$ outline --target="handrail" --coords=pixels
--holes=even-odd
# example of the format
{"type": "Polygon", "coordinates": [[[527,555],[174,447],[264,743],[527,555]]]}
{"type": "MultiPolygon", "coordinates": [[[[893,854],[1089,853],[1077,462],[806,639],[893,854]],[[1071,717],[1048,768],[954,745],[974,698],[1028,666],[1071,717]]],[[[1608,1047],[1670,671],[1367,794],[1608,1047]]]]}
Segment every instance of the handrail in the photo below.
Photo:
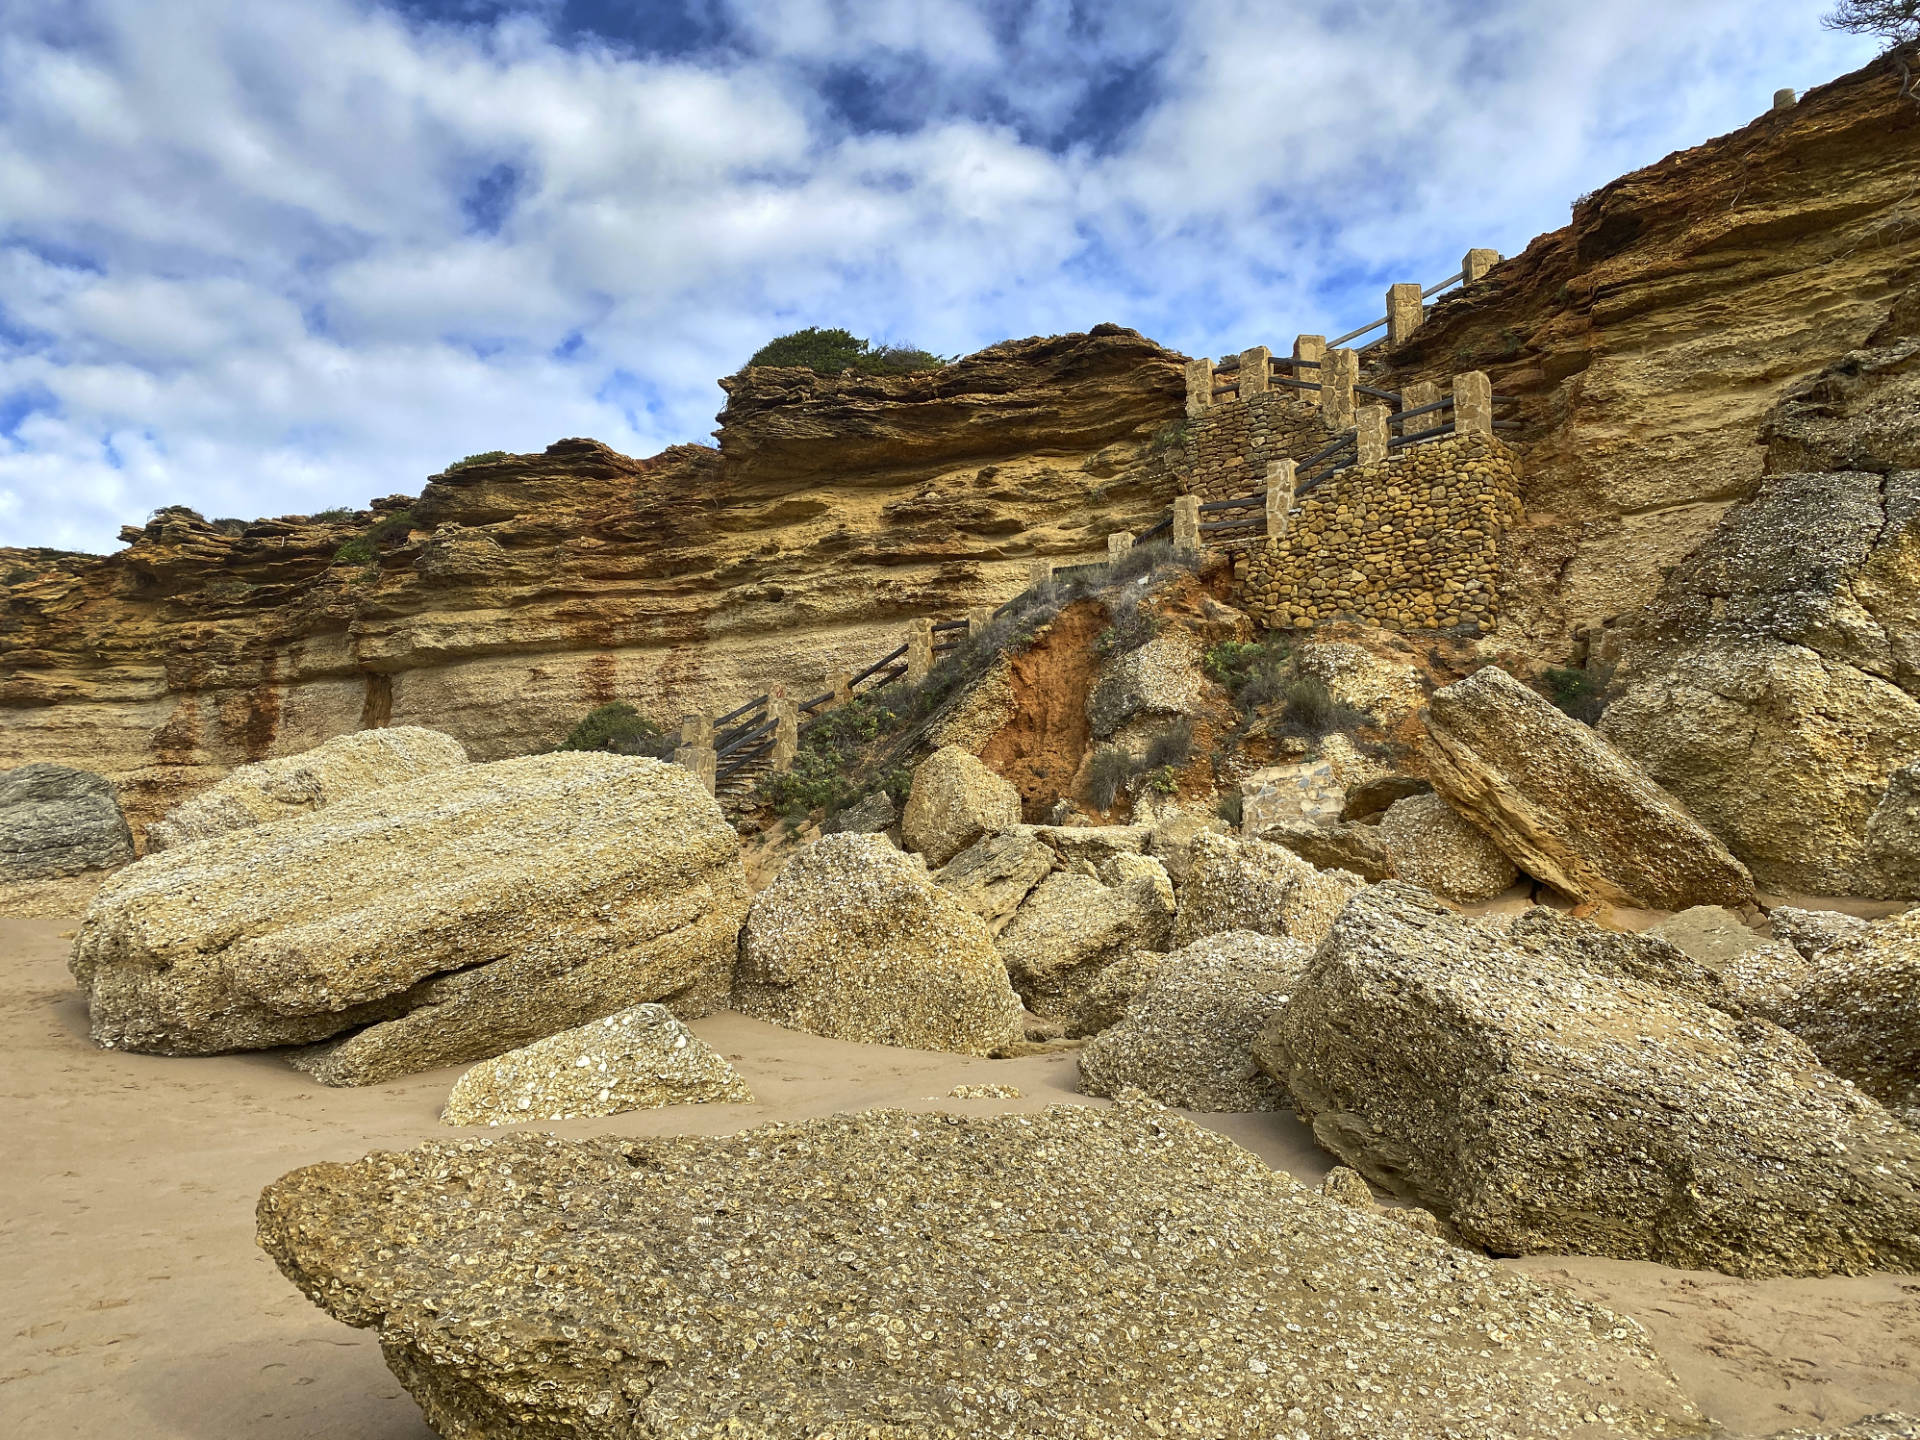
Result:
{"type": "Polygon", "coordinates": [[[969,622],[964,619],[934,622],[930,628],[935,632],[940,632],[968,628],[969,622]]]}
{"type": "Polygon", "coordinates": [[[1403,403],[1402,396],[1400,392],[1386,390],[1359,384],[1353,387],[1356,394],[1363,394],[1377,398],[1387,400],[1397,405],[1403,403]]]}
{"type": "Polygon", "coordinates": [[[713,723],[716,729],[730,721],[740,718],[749,712],[766,704],[771,698],[770,693],[764,693],[725,715],[716,718],[713,723]]]}
{"type": "Polygon", "coordinates": [[[1424,288],[1421,295],[1423,300],[1465,279],[1465,272],[1461,270],[1434,285],[1424,288]]]}
{"type": "Polygon", "coordinates": [[[1355,338],[1387,325],[1390,317],[1383,316],[1377,320],[1327,342],[1329,349],[1338,347],[1355,338]]]}
{"type": "Polygon", "coordinates": [[[1403,410],[1389,417],[1389,424],[1403,424],[1406,420],[1432,412],[1453,407],[1454,402],[1451,397],[1446,397],[1411,410],[1403,410]]]}
{"type": "Polygon", "coordinates": [[[903,643],[897,649],[852,677],[848,682],[849,688],[897,660],[908,652],[909,645],[903,643]]]}
{"type": "Polygon", "coordinates": [[[776,717],[716,748],[716,757],[722,757],[734,753],[750,742],[775,730],[780,722],[776,717]]]}
{"type": "Polygon", "coordinates": [[[1217,512],[1222,510],[1246,508],[1263,505],[1265,501],[1264,493],[1239,498],[1202,503],[1198,508],[1201,513],[1217,512]]]}

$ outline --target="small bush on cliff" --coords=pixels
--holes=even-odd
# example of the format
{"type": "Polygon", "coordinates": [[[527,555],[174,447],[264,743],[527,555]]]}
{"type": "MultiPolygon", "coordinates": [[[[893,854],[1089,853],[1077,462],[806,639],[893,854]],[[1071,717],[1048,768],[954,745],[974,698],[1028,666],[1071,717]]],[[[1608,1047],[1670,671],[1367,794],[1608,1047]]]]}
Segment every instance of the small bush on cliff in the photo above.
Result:
{"type": "Polygon", "coordinates": [[[1172,563],[1172,551],[1170,542],[1158,541],[1131,547],[1108,570],[1105,578],[1109,584],[1121,584],[1152,573],[1161,566],[1172,563]]]}
{"type": "Polygon", "coordinates": [[[350,507],[328,507],[308,517],[310,522],[332,524],[356,520],[359,512],[350,507]]]}
{"type": "Polygon", "coordinates": [[[1553,703],[1566,714],[1589,725],[1596,724],[1605,709],[1604,688],[1611,674],[1608,670],[1550,667],[1544,671],[1543,678],[1550,689],[1553,703]]]}
{"type": "Polygon", "coordinates": [[[369,564],[377,558],[374,543],[364,535],[345,542],[335,551],[334,562],[340,564],[369,564]]]}
{"type": "Polygon", "coordinates": [[[1109,745],[1095,751],[1089,763],[1087,785],[1087,797],[1099,811],[1108,811],[1139,768],[1132,756],[1122,747],[1109,745]]]}
{"type": "Polygon", "coordinates": [[[1244,709],[1277,700],[1283,691],[1291,647],[1287,640],[1278,636],[1270,636],[1255,642],[1223,641],[1210,648],[1203,657],[1203,669],[1208,676],[1225,687],[1244,709]]]}
{"type": "Polygon", "coordinates": [[[491,463],[509,458],[509,453],[502,450],[494,450],[467,455],[461,459],[448,465],[444,473],[450,473],[469,467],[491,463]]]}
{"type": "Polygon", "coordinates": [[[1175,720],[1168,729],[1153,738],[1148,747],[1145,759],[1145,768],[1154,769],[1185,766],[1191,758],[1194,728],[1190,717],[1182,716],[1175,720]]]}
{"type": "Polygon", "coordinates": [[[864,374],[897,374],[936,369],[947,363],[942,357],[909,344],[872,346],[870,342],[843,329],[810,327],[773,339],[753,354],[745,368],[757,366],[803,368],[825,376],[838,375],[848,370],[864,374]]]}
{"type": "Polygon", "coordinates": [[[615,701],[590,711],[555,748],[562,751],[606,751],[619,754],[669,758],[678,741],[626,702],[615,701]]]}

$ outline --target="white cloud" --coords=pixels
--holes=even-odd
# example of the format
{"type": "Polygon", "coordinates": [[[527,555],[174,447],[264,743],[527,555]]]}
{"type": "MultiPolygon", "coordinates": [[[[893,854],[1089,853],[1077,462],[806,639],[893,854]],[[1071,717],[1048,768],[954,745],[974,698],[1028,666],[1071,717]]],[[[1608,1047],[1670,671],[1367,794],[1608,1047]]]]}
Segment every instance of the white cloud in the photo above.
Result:
{"type": "Polygon", "coordinates": [[[483,26],[408,22],[368,0],[15,0],[0,13],[0,426],[0,542],[110,548],[116,527],[165,502],[242,515],[307,510],[405,490],[459,454],[589,433],[637,454],[706,434],[721,397],[711,383],[773,332],[815,322],[952,351],[1118,319],[1184,349],[1215,352],[1366,319],[1386,278],[1436,277],[1471,243],[1517,251],[1581,190],[1750,118],[1780,84],[1810,85],[1866,58],[1862,47],[1818,30],[1816,0],[1497,4],[1476,8],[1389,0],[1354,15],[1247,0],[1197,0],[1179,10],[1121,0],[1095,11],[1052,0],[1017,8],[975,0],[712,0],[731,43],[676,58],[559,41],[534,14],[483,26]],[[489,174],[504,203],[496,233],[473,233],[464,204],[489,174]]]}

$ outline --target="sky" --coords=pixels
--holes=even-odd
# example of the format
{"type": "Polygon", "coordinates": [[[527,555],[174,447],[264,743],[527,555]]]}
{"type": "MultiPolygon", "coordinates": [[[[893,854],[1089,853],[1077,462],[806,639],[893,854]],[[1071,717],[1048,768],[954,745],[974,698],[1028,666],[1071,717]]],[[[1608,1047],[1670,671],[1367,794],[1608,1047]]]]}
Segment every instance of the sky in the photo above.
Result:
{"type": "Polygon", "coordinates": [[[1279,0],[372,0],[0,0],[0,543],[106,552],[159,505],[182,503],[218,518],[300,513],[407,492],[460,456],[590,435],[634,456],[709,437],[724,397],[715,383],[772,336],[815,324],[958,356],[1007,338],[1126,324],[1184,353],[1218,355],[1366,323],[1392,281],[1441,279],[1476,245],[1511,254],[1567,220],[1571,200],[1625,172],[1750,121],[1781,87],[1809,88],[1867,61],[1874,47],[1818,25],[1827,0],[1386,0],[1350,7],[1279,0]]]}

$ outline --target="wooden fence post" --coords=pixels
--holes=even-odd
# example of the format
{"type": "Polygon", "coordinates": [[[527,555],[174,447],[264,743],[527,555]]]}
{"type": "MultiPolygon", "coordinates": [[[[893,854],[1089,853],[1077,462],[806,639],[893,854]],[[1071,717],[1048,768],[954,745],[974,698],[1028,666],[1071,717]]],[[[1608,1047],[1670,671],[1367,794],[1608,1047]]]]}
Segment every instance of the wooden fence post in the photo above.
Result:
{"type": "Polygon", "coordinates": [[[716,790],[717,753],[711,745],[682,745],[673,751],[673,763],[695,772],[710,795],[716,790]]]}
{"type": "Polygon", "coordinates": [[[1266,346],[1256,346],[1243,351],[1240,356],[1239,372],[1239,398],[1244,401],[1257,394],[1265,394],[1270,390],[1271,352],[1266,346]]]}
{"type": "Polygon", "coordinates": [[[1188,495],[1174,498],[1172,509],[1172,548],[1176,560],[1197,561],[1200,555],[1199,500],[1197,496],[1188,495]]]}
{"type": "Polygon", "coordinates": [[[1468,251],[1463,259],[1462,272],[1465,284],[1472,284],[1485,277],[1492,267],[1503,258],[1494,249],[1476,248],[1468,251]]]}
{"type": "Polygon", "coordinates": [[[1332,431],[1344,430],[1354,423],[1354,388],[1358,381],[1358,353],[1348,347],[1327,350],[1320,373],[1322,387],[1321,396],[1325,423],[1332,431]]]}
{"type": "Polygon", "coordinates": [[[1380,463],[1386,459],[1388,452],[1390,411],[1385,405],[1371,404],[1357,409],[1355,420],[1357,465],[1364,466],[1380,463]]]}
{"type": "MultiPolygon", "coordinates": [[[[1302,335],[1296,336],[1292,352],[1295,359],[1316,362],[1310,367],[1295,366],[1293,370],[1294,379],[1320,384],[1327,346],[1323,335],[1302,335]]],[[[1318,405],[1322,403],[1321,391],[1316,390],[1303,390],[1298,393],[1310,404],[1318,405]]]]}
{"type": "Polygon", "coordinates": [[[1292,458],[1269,461],[1266,468],[1265,533],[1272,540],[1286,537],[1297,480],[1297,464],[1292,458]]]}
{"type": "Polygon", "coordinates": [[[924,680],[932,666],[932,619],[924,617],[910,621],[907,639],[906,669],[903,678],[908,685],[917,684],[924,680]]]}
{"type": "Polygon", "coordinates": [[[1187,361],[1185,369],[1186,387],[1186,415],[1189,420],[1203,416],[1213,405],[1214,364],[1210,358],[1204,357],[1187,361]]]}
{"type": "Polygon", "coordinates": [[[1387,337],[1389,346],[1397,346],[1409,338],[1420,326],[1424,317],[1424,302],[1421,286],[1417,283],[1397,283],[1389,287],[1386,295],[1387,337]]]}
{"type": "Polygon", "coordinates": [[[1474,371],[1453,376],[1453,416],[1455,433],[1459,435],[1475,434],[1489,436],[1493,434],[1493,410],[1491,381],[1484,372],[1474,371]]]}

